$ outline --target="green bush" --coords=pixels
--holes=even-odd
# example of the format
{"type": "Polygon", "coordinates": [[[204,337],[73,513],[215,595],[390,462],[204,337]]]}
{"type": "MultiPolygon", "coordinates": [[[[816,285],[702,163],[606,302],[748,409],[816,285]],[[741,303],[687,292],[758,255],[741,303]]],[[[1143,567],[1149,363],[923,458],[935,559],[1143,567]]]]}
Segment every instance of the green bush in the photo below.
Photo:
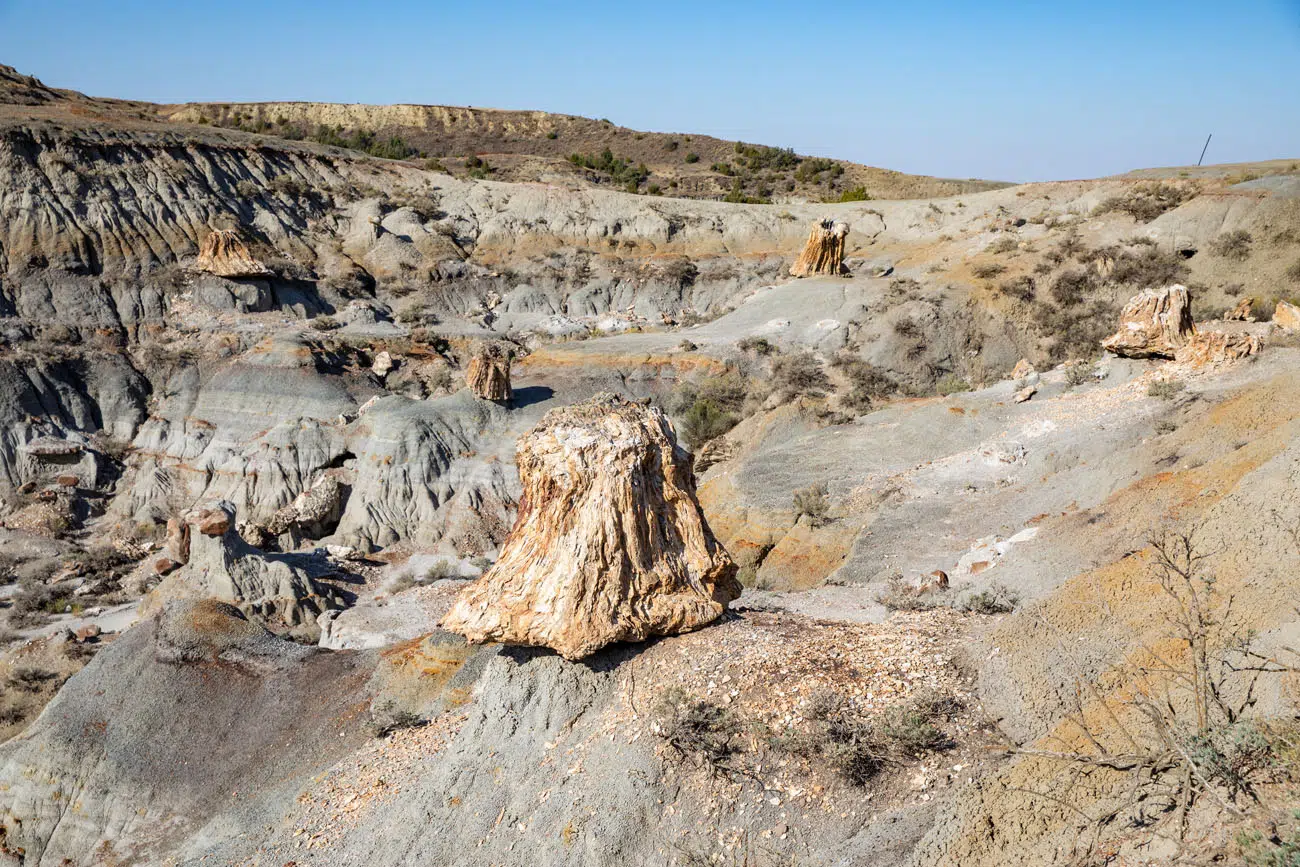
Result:
{"type": "Polygon", "coordinates": [[[731,190],[724,196],[722,200],[729,203],[756,204],[766,204],[770,203],[766,198],[757,196],[751,196],[745,193],[743,184],[738,177],[733,183],[731,190]]]}
{"type": "Polygon", "coordinates": [[[941,396],[946,396],[971,390],[971,385],[964,379],[955,373],[948,373],[939,379],[935,385],[935,392],[941,396]]]}
{"type": "Polygon", "coordinates": [[[837,201],[842,203],[864,201],[869,201],[873,199],[864,186],[856,186],[841,193],[837,201]]]}
{"type": "Polygon", "coordinates": [[[735,426],[737,419],[733,413],[724,410],[711,400],[699,399],[694,402],[683,416],[680,427],[682,438],[693,451],[708,441],[726,433],[735,426]]]}
{"type": "Polygon", "coordinates": [[[1140,222],[1148,223],[1170,210],[1174,209],[1195,195],[1181,187],[1161,182],[1153,182],[1138,185],[1122,194],[1107,199],[1094,211],[1095,215],[1116,211],[1128,214],[1140,222]]]}
{"type": "Polygon", "coordinates": [[[342,126],[319,125],[314,133],[306,137],[321,144],[365,152],[373,156],[389,159],[405,159],[418,153],[418,149],[411,146],[398,136],[392,136],[386,139],[379,139],[373,132],[366,130],[355,130],[347,133],[342,126]]]}
{"type": "Polygon", "coordinates": [[[893,708],[885,714],[880,726],[881,734],[905,753],[913,757],[917,757],[944,747],[950,741],[933,723],[934,712],[926,703],[918,702],[901,708],[893,708]]]}
{"type": "Polygon", "coordinates": [[[700,159],[699,155],[693,152],[688,152],[684,158],[684,162],[690,164],[698,163],[700,159]]]}
{"type": "Polygon", "coordinates": [[[651,173],[644,164],[635,165],[628,159],[615,156],[610,148],[606,147],[597,157],[573,152],[568,158],[569,162],[578,167],[607,174],[615,184],[636,187],[647,180],[651,173]]]}

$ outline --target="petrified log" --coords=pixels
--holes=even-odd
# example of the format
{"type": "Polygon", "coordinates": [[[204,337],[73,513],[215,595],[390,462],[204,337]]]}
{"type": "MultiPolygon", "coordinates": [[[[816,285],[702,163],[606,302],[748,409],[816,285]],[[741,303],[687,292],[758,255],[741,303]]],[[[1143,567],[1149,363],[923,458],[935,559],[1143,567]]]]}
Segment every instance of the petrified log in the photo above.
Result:
{"type": "Polygon", "coordinates": [[[1300,307],[1284,300],[1278,300],[1272,319],[1272,322],[1282,329],[1289,331],[1300,330],[1300,307]]]}
{"type": "Polygon", "coordinates": [[[697,499],[689,454],[678,445],[674,431],[660,409],[601,393],[587,402],[550,411],[517,445],[517,460],[523,491],[518,517],[498,560],[483,576],[462,591],[441,626],[477,642],[491,641],[551,647],[568,659],[580,659],[615,641],[634,641],[696,629],[717,619],[740,593],[735,564],[710,531],[697,499]]]}
{"type": "Polygon", "coordinates": [[[815,275],[840,275],[849,273],[843,264],[847,236],[850,228],[847,224],[829,219],[825,219],[814,223],[803,251],[790,269],[791,276],[800,277],[815,275]]]}
{"type": "Polygon", "coordinates": [[[498,342],[483,342],[476,345],[467,368],[467,384],[477,397],[494,401],[509,401],[513,398],[509,371],[514,352],[498,342]]]}
{"type": "Polygon", "coordinates": [[[1200,332],[1192,336],[1177,352],[1175,357],[1178,362],[1197,367],[1233,361],[1258,354],[1262,348],[1262,340],[1257,336],[1242,332],[1200,332]]]}
{"type": "Polygon", "coordinates": [[[1120,356],[1132,358],[1173,357],[1195,332],[1188,289],[1180,284],[1159,289],[1147,289],[1132,298],[1121,312],[1119,330],[1101,343],[1104,348],[1120,356]]]}
{"type": "Polygon", "coordinates": [[[200,252],[195,263],[195,269],[226,278],[250,278],[270,276],[273,272],[263,264],[254,258],[237,231],[230,229],[213,229],[203,241],[200,252]]]}

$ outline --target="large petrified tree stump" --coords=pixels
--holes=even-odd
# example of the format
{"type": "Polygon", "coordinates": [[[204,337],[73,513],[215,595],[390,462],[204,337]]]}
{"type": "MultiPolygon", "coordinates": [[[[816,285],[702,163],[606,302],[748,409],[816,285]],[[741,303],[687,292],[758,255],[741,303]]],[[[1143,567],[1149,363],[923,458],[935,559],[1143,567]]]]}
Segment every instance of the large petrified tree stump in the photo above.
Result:
{"type": "Polygon", "coordinates": [[[847,270],[843,264],[847,236],[849,232],[849,226],[842,222],[825,219],[814,223],[804,249],[790,270],[791,275],[797,277],[816,275],[838,275],[847,274],[847,270]]]}
{"type": "Polygon", "coordinates": [[[461,593],[441,626],[475,642],[494,641],[551,647],[570,660],[584,657],[611,643],[689,631],[717,619],[742,589],[735,578],[736,566],[709,529],[696,497],[689,454],[677,444],[674,431],[661,410],[603,393],[582,404],[555,409],[517,443],[517,460],[523,491],[518,518],[494,567],[461,593]]]}
{"type": "Polygon", "coordinates": [[[507,347],[497,342],[482,342],[475,346],[467,368],[466,378],[468,385],[475,395],[486,400],[509,402],[513,395],[510,378],[510,368],[514,353],[507,347]]]}
{"type": "Polygon", "coordinates": [[[1164,357],[1173,358],[1179,348],[1183,346],[1195,332],[1189,291],[1182,284],[1158,289],[1147,289],[1132,298],[1121,311],[1119,330],[1101,343],[1103,348],[1123,357],[1136,358],[1164,357]]]}
{"type": "Polygon", "coordinates": [[[204,271],[225,278],[244,278],[267,277],[273,273],[270,269],[253,257],[237,230],[214,228],[204,239],[194,266],[196,270],[204,271]]]}

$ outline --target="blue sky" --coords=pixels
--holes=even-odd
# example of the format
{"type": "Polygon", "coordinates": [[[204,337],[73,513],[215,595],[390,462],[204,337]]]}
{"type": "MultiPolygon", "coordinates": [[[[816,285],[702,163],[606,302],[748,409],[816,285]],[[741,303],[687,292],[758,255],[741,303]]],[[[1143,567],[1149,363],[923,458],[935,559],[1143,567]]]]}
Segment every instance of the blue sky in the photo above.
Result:
{"type": "Polygon", "coordinates": [[[1015,180],[1091,177],[1142,167],[1194,163],[1207,133],[1214,133],[1207,163],[1300,157],[1300,0],[1069,2],[837,2],[658,3],[386,2],[204,0],[0,0],[0,61],[55,85],[101,95],[160,101],[292,99],[376,103],[408,102],[539,109],[592,116],[647,130],[708,133],[911,172],[1015,180]]]}

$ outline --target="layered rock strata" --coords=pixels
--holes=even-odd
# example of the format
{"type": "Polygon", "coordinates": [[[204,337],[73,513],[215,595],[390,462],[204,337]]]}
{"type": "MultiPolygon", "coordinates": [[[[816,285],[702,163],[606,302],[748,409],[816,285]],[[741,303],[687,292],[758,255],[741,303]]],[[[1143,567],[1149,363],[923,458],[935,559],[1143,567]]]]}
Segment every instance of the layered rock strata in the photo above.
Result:
{"type": "MultiPolygon", "coordinates": [[[[170,599],[216,599],[233,604],[246,614],[277,632],[296,631],[314,640],[315,620],[320,613],[338,605],[334,592],[317,583],[302,569],[281,558],[265,554],[247,543],[237,532],[234,505],[223,501],[189,513],[184,519],[186,527],[176,533],[177,539],[185,539],[185,563],[173,568],[144,606],[144,613],[152,613],[170,599]]],[[[178,559],[173,553],[167,559],[178,559]]]]}

